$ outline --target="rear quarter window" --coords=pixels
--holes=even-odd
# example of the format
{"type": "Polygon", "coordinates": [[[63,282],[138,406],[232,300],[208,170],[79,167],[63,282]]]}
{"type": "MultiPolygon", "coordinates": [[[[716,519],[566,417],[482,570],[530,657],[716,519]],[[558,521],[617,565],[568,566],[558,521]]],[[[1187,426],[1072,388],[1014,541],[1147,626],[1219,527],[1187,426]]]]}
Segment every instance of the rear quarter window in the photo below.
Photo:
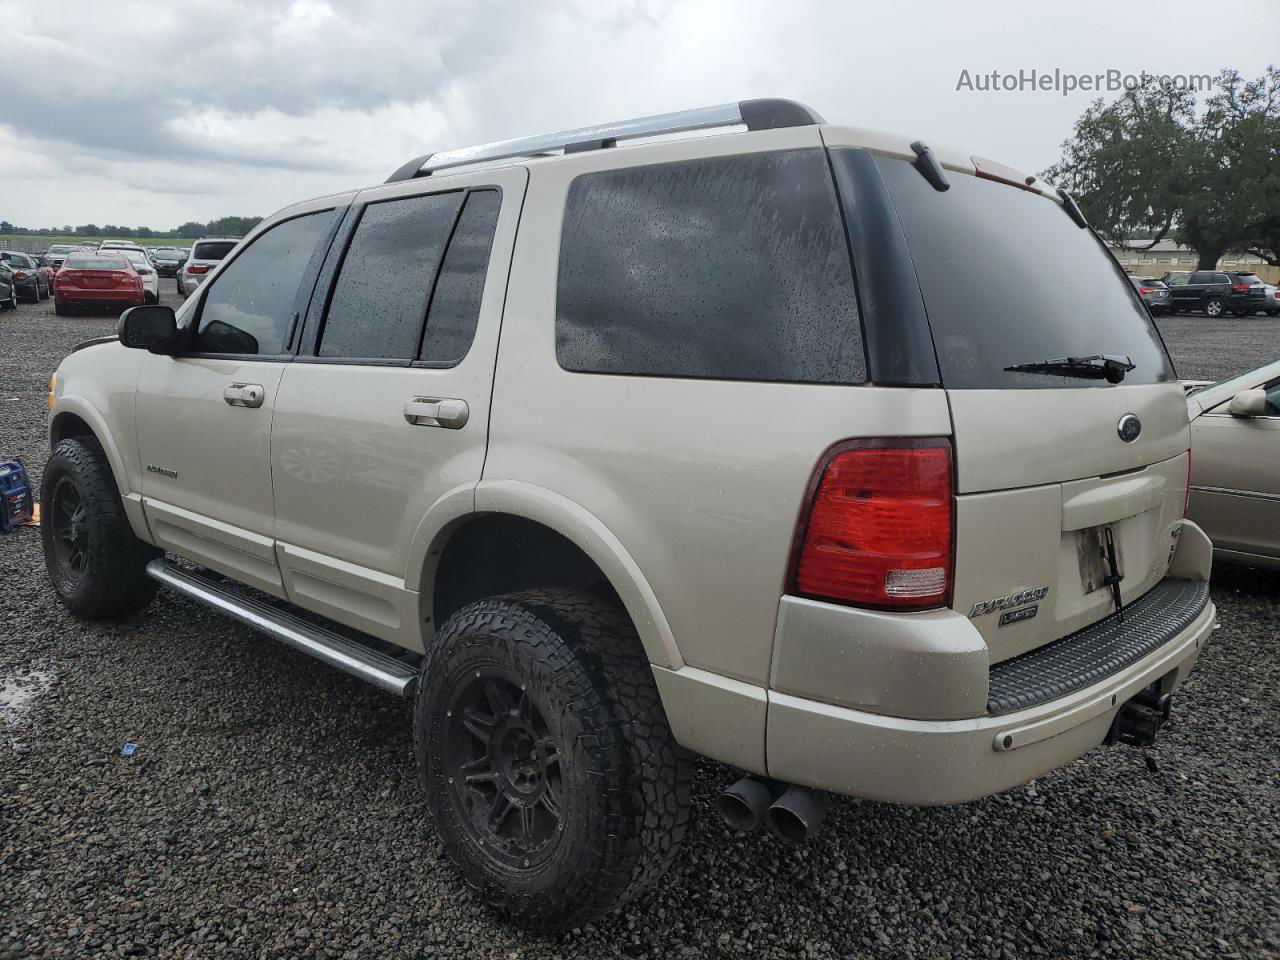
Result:
{"type": "Polygon", "coordinates": [[[556,350],[560,365],[569,371],[692,378],[856,384],[867,379],[863,342],[846,238],[825,152],[814,149],[723,157],[584,174],[570,184],[562,232],[557,293],[556,350]]]}
{"type": "Polygon", "coordinates": [[[192,259],[218,261],[224,259],[236,245],[238,241],[221,241],[197,244],[193,250],[192,259]]]}

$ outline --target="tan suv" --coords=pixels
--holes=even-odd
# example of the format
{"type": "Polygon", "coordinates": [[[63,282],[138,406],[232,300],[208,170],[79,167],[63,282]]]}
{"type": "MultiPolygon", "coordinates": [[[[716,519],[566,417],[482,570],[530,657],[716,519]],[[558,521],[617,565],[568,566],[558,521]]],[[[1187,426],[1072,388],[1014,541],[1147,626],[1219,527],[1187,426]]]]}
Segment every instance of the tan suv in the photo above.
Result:
{"type": "Polygon", "coordinates": [[[825,122],[792,101],[751,101],[415,158],[380,186],[294,205],[257,226],[179,310],[141,306],[121,317],[119,339],[72,352],[53,377],[43,529],[50,576],[64,604],[87,618],[132,614],[163,584],[395,693],[416,698],[415,743],[428,803],[444,845],[469,881],[505,914],[535,925],[574,925],[634,897],[672,861],[688,821],[692,755],[700,753],[744,771],[716,804],[731,823],[799,840],[818,824],[826,791],[914,805],[964,802],[1026,782],[1106,742],[1150,743],[1215,623],[1207,586],[1212,546],[1186,514],[1189,430],[1185,399],[1149,314],[1070,198],[987,160],[825,122]]]}

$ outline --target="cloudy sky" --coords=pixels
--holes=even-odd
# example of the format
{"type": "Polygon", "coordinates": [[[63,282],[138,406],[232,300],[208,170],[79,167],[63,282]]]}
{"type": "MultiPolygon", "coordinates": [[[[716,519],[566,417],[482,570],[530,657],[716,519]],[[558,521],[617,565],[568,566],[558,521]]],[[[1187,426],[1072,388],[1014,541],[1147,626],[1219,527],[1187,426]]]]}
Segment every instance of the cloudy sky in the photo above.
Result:
{"type": "Polygon", "coordinates": [[[830,121],[883,129],[954,144],[1033,172],[1057,159],[1058,145],[1095,93],[957,91],[963,75],[1028,72],[1203,74],[1228,66],[1252,76],[1280,57],[1280,5],[1274,0],[1237,0],[1216,13],[1197,0],[1124,5],[1098,0],[1071,3],[817,0],[536,0],[439,3],[432,0],[297,0],[31,3],[0,0],[4,52],[0,61],[0,218],[26,227],[94,222],[163,227],[225,215],[264,215],[298,199],[380,181],[411,155],[459,145],[750,97],[779,96],[804,100],[830,121]],[[1198,42],[1206,15],[1217,39],[1198,42]]]}

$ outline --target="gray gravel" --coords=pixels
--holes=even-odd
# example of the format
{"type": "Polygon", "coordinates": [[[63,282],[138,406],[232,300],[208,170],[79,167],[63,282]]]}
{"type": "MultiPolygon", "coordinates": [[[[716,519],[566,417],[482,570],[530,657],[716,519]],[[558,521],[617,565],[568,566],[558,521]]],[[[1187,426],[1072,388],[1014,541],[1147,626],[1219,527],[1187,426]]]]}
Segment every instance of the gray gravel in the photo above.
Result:
{"type": "MultiPolygon", "coordinates": [[[[217,957],[902,957],[1274,957],[1280,955],[1280,657],[1280,576],[1218,568],[1213,591],[1223,622],[1155,749],[1103,749],[1032,785],[964,807],[918,810],[836,799],[820,842],[788,850],[767,837],[736,838],[711,815],[709,799],[731,772],[713,763],[699,765],[696,818],[681,861],[658,890],[616,918],[559,938],[533,937],[497,922],[452,873],[422,812],[412,763],[409,707],[167,594],[134,620],[112,625],[79,624],[55,603],[45,581],[37,530],[0,537],[0,715],[0,957],[118,956],[217,957]],[[140,745],[130,759],[119,756],[126,740],[140,745]]],[[[44,463],[44,386],[59,357],[76,341],[112,330],[113,317],[57,318],[43,305],[0,314],[0,455],[44,463]]],[[[1280,350],[1280,322],[1178,318],[1160,322],[1183,376],[1216,378],[1280,350]]]]}

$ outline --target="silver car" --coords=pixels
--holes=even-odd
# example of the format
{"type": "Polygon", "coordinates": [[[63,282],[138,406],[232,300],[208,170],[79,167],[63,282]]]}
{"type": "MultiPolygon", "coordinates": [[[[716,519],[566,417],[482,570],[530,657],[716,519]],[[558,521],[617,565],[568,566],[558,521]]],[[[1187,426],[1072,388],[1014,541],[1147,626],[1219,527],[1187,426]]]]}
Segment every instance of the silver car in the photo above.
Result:
{"type": "Polygon", "coordinates": [[[1188,516],[1203,528],[1214,544],[1214,558],[1257,566],[1280,567],[1280,359],[1251,371],[1214,384],[1188,384],[1188,413],[1192,423],[1191,485],[1188,516]]]}
{"type": "Polygon", "coordinates": [[[202,238],[193,244],[189,257],[177,276],[177,290],[185,296],[190,296],[201,284],[204,280],[239,242],[238,238],[202,238]]]}

